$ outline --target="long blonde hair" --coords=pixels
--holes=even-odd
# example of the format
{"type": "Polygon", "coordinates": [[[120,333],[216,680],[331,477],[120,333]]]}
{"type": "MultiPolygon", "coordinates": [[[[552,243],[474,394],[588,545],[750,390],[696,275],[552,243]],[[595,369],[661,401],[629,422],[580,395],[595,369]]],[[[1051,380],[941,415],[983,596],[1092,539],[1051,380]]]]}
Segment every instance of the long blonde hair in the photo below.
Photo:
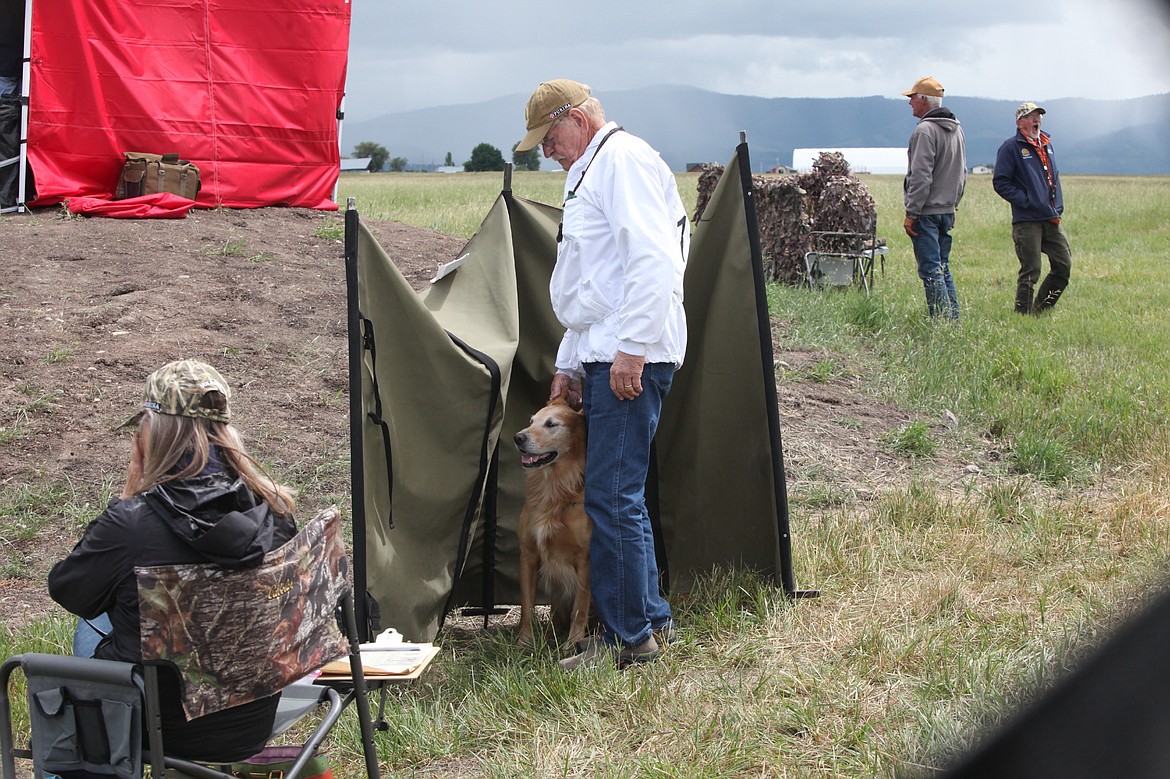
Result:
{"type": "MultiPolygon", "coordinates": [[[[141,446],[141,470],[131,468],[121,497],[128,498],[142,493],[162,483],[201,474],[209,462],[212,445],[216,448],[227,470],[241,479],[253,493],[280,515],[291,516],[295,510],[294,491],[278,484],[257,461],[248,454],[238,432],[231,424],[205,419],[163,414],[148,410],[142,414],[136,434],[136,446],[141,446]],[[183,468],[176,470],[176,466],[187,455],[191,459],[183,468]]],[[[203,404],[214,408],[218,402],[226,406],[226,399],[219,392],[207,392],[203,404]]]]}

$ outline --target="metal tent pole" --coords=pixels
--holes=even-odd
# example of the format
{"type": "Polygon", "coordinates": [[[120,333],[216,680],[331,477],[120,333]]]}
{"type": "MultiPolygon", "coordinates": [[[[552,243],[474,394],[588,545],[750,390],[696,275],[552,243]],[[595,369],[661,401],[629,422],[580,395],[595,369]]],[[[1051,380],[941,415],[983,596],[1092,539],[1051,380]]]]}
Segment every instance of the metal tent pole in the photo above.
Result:
{"type": "MultiPolygon", "coordinates": [[[[343,93],[341,101],[336,113],[337,127],[337,138],[339,153],[339,157],[344,157],[342,150],[341,143],[342,129],[344,116],[345,94],[343,93]]],[[[336,203],[339,192],[340,172],[340,164],[337,172],[331,198],[336,203]]]]}
{"type": "Polygon", "coordinates": [[[31,55],[31,37],[33,6],[33,0],[25,0],[24,39],[24,45],[21,86],[21,115],[19,164],[18,177],[17,206],[17,213],[24,213],[26,209],[27,160],[28,121],[31,69],[30,65],[31,55]]]}
{"type": "Polygon", "coordinates": [[[0,168],[16,166],[13,179],[16,183],[14,204],[0,209],[0,213],[24,213],[26,209],[25,202],[25,192],[27,185],[27,147],[30,69],[31,29],[32,0],[24,0],[25,9],[24,14],[22,60],[20,87],[12,98],[20,103],[20,115],[18,137],[14,157],[0,159],[0,168]]]}
{"type": "Polygon", "coordinates": [[[351,489],[351,520],[353,548],[354,599],[359,640],[369,640],[370,634],[366,600],[367,577],[365,495],[363,429],[362,337],[358,287],[358,245],[359,217],[355,198],[349,197],[346,204],[344,245],[347,301],[349,421],[350,433],[351,489]]]}

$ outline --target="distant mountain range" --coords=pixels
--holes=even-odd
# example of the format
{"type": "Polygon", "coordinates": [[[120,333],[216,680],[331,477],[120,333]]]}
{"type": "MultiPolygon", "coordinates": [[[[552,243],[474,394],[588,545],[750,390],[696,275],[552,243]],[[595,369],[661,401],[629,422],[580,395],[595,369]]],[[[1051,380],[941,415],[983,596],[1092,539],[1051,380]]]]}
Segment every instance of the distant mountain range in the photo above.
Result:
{"type": "MultiPolygon", "coordinates": [[[[905,99],[878,96],[855,98],[764,98],[729,95],[683,86],[664,86],[599,94],[609,117],[652,144],[676,172],[695,162],[728,162],[742,132],[746,131],[753,168],[756,172],[791,163],[794,148],[904,147],[916,122],[905,99]]],[[[1170,174],[1170,93],[1123,100],[1059,99],[1041,102],[1048,111],[1043,128],[1052,135],[1060,172],[1091,174],[1170,174]]],[[[474,146],[486,142],[498,148],[509,161],[512,147],[524,134],[523,109],[528,96],[517,94],[479,103],[438,107],[388,114],[369,120],[343,122],[342,151],[348,155],[359,141],[373,141],[412,164],[441,165],[449,151],[458,166],[468,159],[474,146]]],[[[1015,130],[1013,114],[1017,102],[956,96],[947,98],[943,104],[955,113],[966,131],[968,166],[993,164],[997,148],[1015,130]]]]}

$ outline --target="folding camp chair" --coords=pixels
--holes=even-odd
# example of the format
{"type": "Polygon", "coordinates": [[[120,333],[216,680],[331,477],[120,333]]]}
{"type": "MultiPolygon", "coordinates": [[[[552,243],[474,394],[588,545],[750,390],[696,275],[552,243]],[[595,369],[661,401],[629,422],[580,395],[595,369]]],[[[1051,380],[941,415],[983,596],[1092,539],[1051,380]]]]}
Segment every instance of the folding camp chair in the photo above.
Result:
{"type": "Polygon", "coordinates": [[[871,233],[857,233],[820,231],[810,234],[810,250],[805,255],[805,271],[804,284],[809,287],[842,289],[858,286],[868,294],[873,284],[875,256],[881,256],[884,269],[884,247],[878,247],[876,237],[871,233]]]}
{"type": "Polygon", "coordinates": [[[283,778],[296,779],[349,703],[357,706],[368,777],[378,779],[379,774],[353,607],[353,598],[337,507],[319,512],[290,542],[266,555],[258,569],[228,570],[212,565],[151,566],[137,569],[144,662],[137,664],[47,654],[22,654],[8,659],[0,669],[0,741],[4,779],[16,779],[15,758],[32,759],[35,778],[81,770],[122,779],[138,779],[149,761],[152,777],[163,777],[168,767],[193,777],[220,779],[231,775],[229,767],[167,756],[161,726],[158,675],[161,662],[175,666],[183,680],[183,709],[190,719],[281,692],[272,738],[323,703],[328,707],[283,778]],[[11,718],[8,681],[18,667],[26,678],[31,736],[28,749],[16,749],[11,718]],[[317,669],[348,653],[351,676],[342,683],[316,684],[310,675],[317,669]],[[346,637],[337,629],[338,609],[343,617],[346,637]]]}

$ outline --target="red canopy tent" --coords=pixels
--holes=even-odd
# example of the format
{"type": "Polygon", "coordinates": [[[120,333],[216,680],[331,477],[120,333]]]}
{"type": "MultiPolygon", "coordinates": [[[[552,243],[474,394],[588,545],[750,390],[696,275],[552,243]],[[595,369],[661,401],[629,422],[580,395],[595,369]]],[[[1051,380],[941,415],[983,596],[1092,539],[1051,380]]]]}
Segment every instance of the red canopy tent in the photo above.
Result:
{"type": "Polygon", "coordinates": [[[339,126],[346,74],[351,6],[349,0],[31,0],[27,149],[37,191],[29,206],[50,205],[71,197],[111,197],[119,177],[125,151],[176,153],[200,167],[202,186],[196,206],[245,208],[278,205],[334,210],[332,197],[339,170],[339,126]]]}

